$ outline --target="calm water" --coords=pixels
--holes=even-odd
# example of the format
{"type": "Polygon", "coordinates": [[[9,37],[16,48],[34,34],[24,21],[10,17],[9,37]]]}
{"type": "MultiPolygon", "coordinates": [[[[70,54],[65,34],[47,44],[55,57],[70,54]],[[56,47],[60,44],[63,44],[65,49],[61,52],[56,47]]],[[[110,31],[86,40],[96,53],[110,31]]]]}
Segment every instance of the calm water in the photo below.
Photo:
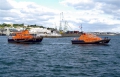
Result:
{"type": "Polygon", "coordinates": [[[4,36],[0,36],[0,77],[120,77],[120,36],[107,36],[112,39],[109,44],[110,45],[72,45],[71,43],[71,39],[74,37],[56,38],[44,38],[43,41],[39,44],[12,44],[7,42],[7,38],[4,36]]]}

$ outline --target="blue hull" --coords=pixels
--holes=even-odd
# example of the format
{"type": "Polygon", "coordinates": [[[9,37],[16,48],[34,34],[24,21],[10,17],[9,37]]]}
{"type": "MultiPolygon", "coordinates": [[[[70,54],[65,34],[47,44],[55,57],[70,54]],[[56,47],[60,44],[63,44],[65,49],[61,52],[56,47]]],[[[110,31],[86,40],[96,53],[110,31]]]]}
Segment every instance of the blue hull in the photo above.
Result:
{"type": "Polygon", "coordinates": [[[11,43],[40,43],[43,39],[43,37],[38,38],[28,39],[8,39],[8,42],[11,43]]]}
{"type": "Polygon", "coordinates": [[[107,40],[103,40],[91,42],[85,42],[82,40],[71,40],[72,44],[105,44],[109,43],[110,39],[105,39],[107,40]]]}

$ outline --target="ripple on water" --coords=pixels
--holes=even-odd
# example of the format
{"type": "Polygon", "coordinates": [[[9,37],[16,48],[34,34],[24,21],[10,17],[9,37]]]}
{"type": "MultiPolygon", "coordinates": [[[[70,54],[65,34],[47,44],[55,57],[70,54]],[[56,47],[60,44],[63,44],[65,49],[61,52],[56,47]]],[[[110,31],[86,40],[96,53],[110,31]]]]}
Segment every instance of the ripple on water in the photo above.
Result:
{"type": "Polygon", "coordinates": [[[0,42],[1,43],[0,48],[1,46],[0,53],[0,76],[3,77],[119,77],[120,75],[120,51],[119,53],[120,47],[120,42],[116,42],[120,37],[118,36],[108,36],[112,39],[110,43],[109,44],[111,45],[77,45],[71,44],[71,41],[72,37],[58,38],[46,38],[39,44],[15,44],[7,43],[5,39],[5,37],[0,38],[0,40],[4,40],[0,42]]]}

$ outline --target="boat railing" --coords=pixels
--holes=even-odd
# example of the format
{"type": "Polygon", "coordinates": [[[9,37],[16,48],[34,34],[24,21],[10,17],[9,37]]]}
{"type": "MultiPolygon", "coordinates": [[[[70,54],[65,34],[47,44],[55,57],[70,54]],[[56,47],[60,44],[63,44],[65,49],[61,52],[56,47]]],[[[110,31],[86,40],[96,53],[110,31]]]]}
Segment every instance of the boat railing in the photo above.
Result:
{"type": "Polygon", "coordinates": [[[108,37],[104,37],[104,40],[108,40],[109,38],[108,37]]]}
{"type": "Polygon", "coordinates": [[[16,36],[16,34],[12,33],[11,32],[8,36],[8,39],[12,39],[12,37],[16,36]]]}
{"type": "Polygon", "coordinates": [[[80,40],[78,38],[74,38],[73,40],[80,40]]]}

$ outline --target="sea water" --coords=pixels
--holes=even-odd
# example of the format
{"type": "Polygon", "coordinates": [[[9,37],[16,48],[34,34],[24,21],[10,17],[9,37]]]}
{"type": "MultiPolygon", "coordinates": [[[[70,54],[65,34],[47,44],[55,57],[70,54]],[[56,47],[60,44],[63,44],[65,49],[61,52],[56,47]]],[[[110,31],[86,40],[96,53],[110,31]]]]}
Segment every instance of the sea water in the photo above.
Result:
{"type": "Polygon", "coordinates": [[[107,36],[112,39],[111,40],[108,45],[81,45],[71,44],[71,39],[75,38],[73,37],[53,38],[44,38],[42,42],[38,44],[18,44],[8,43],[7,41],[7,37],[5,36],[0,36],[0,77],[120,77],[120,36],[107,36]]]}

